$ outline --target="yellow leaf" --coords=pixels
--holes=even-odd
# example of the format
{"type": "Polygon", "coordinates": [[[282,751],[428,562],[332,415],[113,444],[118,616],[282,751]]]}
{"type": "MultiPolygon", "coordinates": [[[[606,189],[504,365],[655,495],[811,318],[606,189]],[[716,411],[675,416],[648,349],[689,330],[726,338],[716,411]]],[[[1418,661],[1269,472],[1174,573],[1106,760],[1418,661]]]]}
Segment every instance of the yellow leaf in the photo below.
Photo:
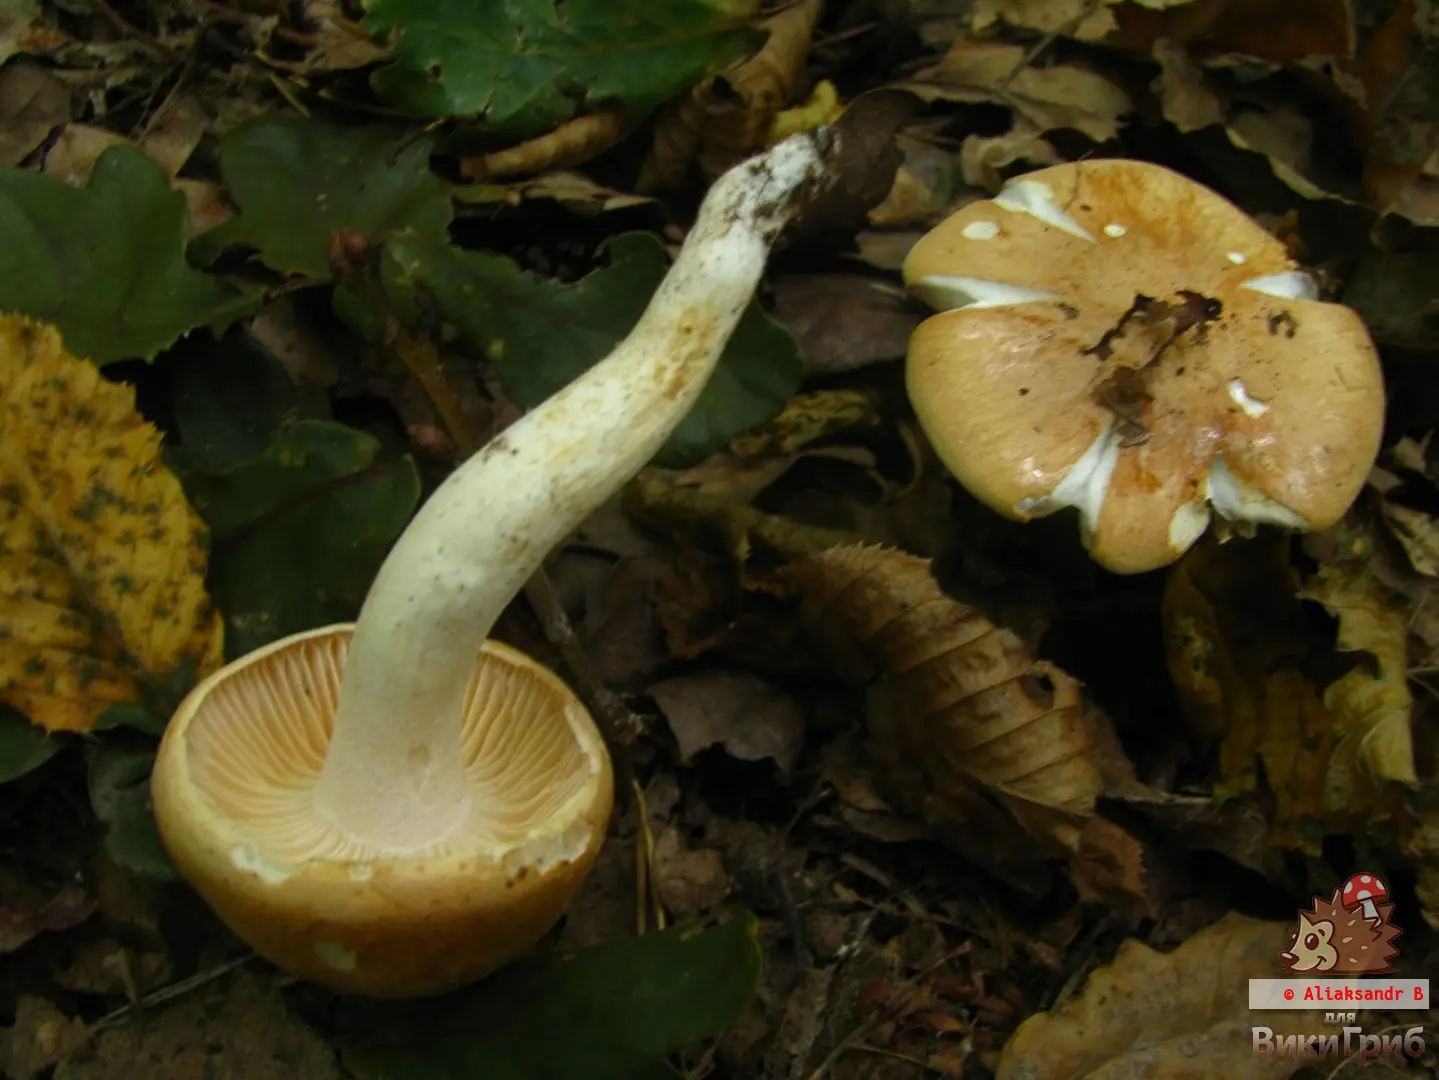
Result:
{"type": "Polygon", "coordinates": [[[161,435],[135,411],[133,390],[105,379],[93,364],[68,354],[55,328],[8,314],[0,321],[0,519],[0,699],[50,731],[88,731],[110,704],[141,701],[147,689],[169,699],[220,665],[223,648],[222,624],[204,588],[208,535],[160,456],[161,435]]]}
{"type": "Polygon", "coordinates": [[[1215,793],[1222,797],[1253,791],[1260,783],[1260,765],[1275,802],[1272,839],[1277,843],[1313,851],[1326,819],[1325,776],[1336,739],[1334,721],[1304,667],[1306,656],[1323,648],[1322,639],[1312,640],[1298,595],[1300,584],[1288,561],[1288,539],[1267,535],[1250,542],[1200,543],[1172,571],[1164,595],[1163,618],[1169,672],[1191,724],[1219,748],[1215,793]]]}
{"type": "Polygon", "coordinates": [[[1321,833],[1358,822],[1389,819],[1398,804],[1390,783],[1415,781],[1410,722],[1412,703],[1407,684],[1405,615],[1396,601],[1365,571],[1362,552],[1323,567],[1304,587],[1289,561],[1289,540],[1277,534],[1223,545],[1207,541],[1197,546],[1176,566],[1165,589],[1164,620],[1170,674],[1193,726],[1218,744],[1217,795],[1224,796],[1255,790],[1262,774],[1275,803],[1272,840],[1283,845],[1316,852],[1321,833]],[[1370,652],[1372,660],[1331,681],[1315,678],[1336,652],[1370,652]],[[1304,612],[1303,599],[1322,602],[1339,621],[1337,641],[1327,642],[1304,612]]]}
{"type": "Polygon", "coordinates": [[[1197,933],[1170,952],[1161,952],[1135,939],[1124,940],[1112,962],[1090,974],[1084,985],[1052,1010],[1028,1017],[1004,1047],[996,1072],[997,1080],[1073,1080],[1126,1077],[1174,1080],[1220,1077],[1230,1080],[1285,1080],[1303,1065],[1291,1056],[1254,1054],[1251,1032],[1262,1026],[1279,1035],[1315,1031],[1322,1015],[1316,1011],[1250,1011],[1247,979],[1272,976],[1292,923],[1263,922],[1232,912],[1197,933]]]}
{"type": "Polygon", "coordinates": [[[1411,724],[1413,701],[1408,685],[1407,614],[1396,598],[1367,572],[1367,547],[1321,568],[1311,580],[1303,595],[1324,605],[1339,621],[1336,647],[1343,652],[1368,652],[1374,664],[1352,670],[1327,687],[1324,703],[1334,715],[1344,753],[1360,771],[1354,779],[1360,789],[1389,782],[1416,783],[1411,724]]]}

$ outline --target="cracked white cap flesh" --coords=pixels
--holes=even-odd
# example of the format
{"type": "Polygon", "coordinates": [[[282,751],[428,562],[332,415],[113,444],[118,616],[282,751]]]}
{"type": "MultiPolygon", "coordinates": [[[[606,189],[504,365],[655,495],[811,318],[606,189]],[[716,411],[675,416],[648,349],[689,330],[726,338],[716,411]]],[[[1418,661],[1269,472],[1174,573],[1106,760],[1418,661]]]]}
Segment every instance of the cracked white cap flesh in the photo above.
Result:
{"type": "Polygon", "coordinates": [[[1298,528],[1323,528],[1339,518],[1357,494],[1377,452],[1383,420],[1383,382],[1376,353],[1356,312],[1316,300],[1312,280],[1293,265],[1281,243],[1221,196],[1167,169],[1131,161],[1091,161],[1046,169],[1020,178],[995,199],[970,204],[920,240],[903,270],[909,288],[939,311],[912,336],[907,369],[910,398],[938,454],[965,487],[1000,513],[1022,520],[1075,505],[1094,559],[1117,572],[1141,572],[1171,563],[1202,534],[1210,513],[1298,528]],[[1154,298],[1145,315],[1124,319],[1142,296],[1154,298]]]}

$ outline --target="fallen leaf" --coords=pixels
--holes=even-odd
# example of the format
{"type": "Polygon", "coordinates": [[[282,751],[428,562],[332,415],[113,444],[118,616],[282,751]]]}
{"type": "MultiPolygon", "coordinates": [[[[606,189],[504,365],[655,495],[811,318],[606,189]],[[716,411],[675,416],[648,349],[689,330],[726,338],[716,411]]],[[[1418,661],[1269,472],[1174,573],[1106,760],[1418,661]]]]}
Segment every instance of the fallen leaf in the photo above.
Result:
{"type": "Polygon", "coordinates": [[[332,234],[348,229],[375,243],[400,232],[444,243],[453,214],[446,184],[429,170],[430,139],[408,139],[388,126],[346,127],[301,117],[269,113],[236,126],[220,142],[220,170],[231,200],[240,209],[237,215],[195,241],[192,254],[200,264],[208,264],[231,246],[253,247],[264,264],[277,272],[328,279],[331,273],[328,253],[332,234]]]}
{"type": "Polygon", "coordinates": [[[660,6],[610,0],[568,0],[562,7],[553,0],[520,0],[477,8],[460,0],[435,4],[404,0],[374,0],[366,8],[365,30],[373,37],[390,42],[392,61],[372,75],[372,87],[385,102],[412,117],[472,117],[489,131],[517,138],[533,138],[574,117],[583,107],[612,102],[640,117],[727,64],[756,50],[764,37],[746,24],[751,5],[735,0],[679,0],[660,6]]]}
{"type": "Polygon", "coordinates": [[[55,889],[46,889],[20,879],[16,870],[7,869],[0,872],[0,956],[15,952],[42,933],[68,930],[85,922],[95,911],[95,898],[79,884],[67,884],[55,889]]]}
{"type": "Polygon", "coordinates": [[[1153,1080],[1197,1080],[1217,1076],[1239,1080],[1283,1080],[1307,1064],[1295,1056],[1255,1055],[1251,1029],[1266,1026],[1281,1033],[1322,1031],[1320,1014],[1308,1011],[1250,1011],[1247,980],[1276,975],[1275,957],[1288,944],[1289,923],[1262,922],[1232,912],[1188,939],[1176,949],[1164,954],[1137,940],[1126,940],[1111,963],[1095,971],[1075,995],[1053,1010],[1026,1019],[1004,1047],[995,1080],[1120,1080],[1137,1076],[1153,1080]]]}
{"type": "Polygon", "coordinates": [[[347,71],[366,67],[389,58],[389,51],[370,37],[361,24],[351,19],[345,14],[343,4],[329,0],[304,0],[304,19],[315,26],[315,41],[298,67],[305,72],[347,71]]]}
{"type": "Polygon", "coordinates": [[[1322,566],[1306,584],[1301,596],[1319,602],[1339,621],[1335,648],[1340,652],[1366,652],[1373,666],[1361,666],[1340,677],[1325,689],[1324,702],[1334,717],[1338,740],[1329,769],[1331,791],[1328,798],[1330,804],[1363,812],[1377,799],[1374,790],[1392,783],[1409,785],[1417,782],[1411,724],[1413,701],[1408,682],[1408,611],[1398,596],[1379,583],[1368,571],[1368,541],[1355,538],[1340,559],[1322,566]]]}
{"type": "Polygon", "coordinates": [[[1381,504],[1380,513],[1391,534],[1400,545],[1413,569],[1426,577],[1439,577],[1439,525],[1431,515],[1385,499],[1381,504]]]}
{"type": "MultiPolygon", "coordinates": [[[[487,353],[506,394],[519,408],[531,409],[605,357],[638,320],[666,271],[667,259],[661,242],[649,233],[623,233],[604,242],[598,255],[608,261],[572,285],[523,273],[511,259],[487,252],[466,251],[410,235],[397,238],[386,246],[386,287],[399,311],[414,310],[416,292],[426,293],[474,347],[487,353]]],[[[657,464],[682,468],[700,462],[738,434],[776,415],[800,386],[804,365],[796,341],[755,302],[748,307],[698,400],[655,459],[657,464]]]]}
{"type": "MultiPolygon", "coordinates": [[[[975,33],[986,31],[1001,21],[1017,28],[1070,36],[1082,41],[1100,41],[1118,27],[1110,8],[1123,0],[976,0],[972,9],[972,26],[975,33]]],[[[1190,0],[1174,0],[1184,4],[1190,0]]]]}
{"type": "Polygon", "coordinates": [[[345,1065],[362,1080],[561,1080],[582,1076],[590,1080],[663,1080],[675,1074],[663,1058],[677,1049],[713,1035],[730,1025],[754,995],[762,966],[755,918],[746,914],[709,930],[683,926],[574,953],[546,956],[518,963],[430,1011],[424,1024],[409,1023],[406,1030],[381,1043],[344,1053],[345,1065]]]}
{"type": "Polygon", "coordinates": [[[229,655],[239,656],[288,634],[354,618],[385,555],[410,518],[420,497],[420,479],[411,459],[385,460],[378,439],[339,423],[305,420],[280,429],[261,451],[211,470],[200,468],[181,453],[174,455],[176,468],[196,508],[214,535],[211,580],[226,619],[229,655]]]}
{"type": "Polygon", "coordinates": [[[14,1025],[7,1029],[0,1029],[0,1073],[15,1080],[33,1080],[48,1073],[67,1058],[84,1043],[88,1034],[86,1024],[80,1018],[68,1016],[49,1000],[26,994],[20,997],[16,1005],[14,1025]]]}
{"type": "Polygon", "coordinates": [[[1223,122],[1227,114],[1226,104],[1210,85],[1204,69],[1191,57],[1183,45],[1168,38],[1159,38],[1152,46],[1152,57],[1160,65],[1160,74],[1152,85],[1160,100],[1162,115],[1182,133],[1190,133],[1223,122]]]}
{"type": "Polygon", "coordinates": [[[879,361],[901,359],[907,351],[909,336],[926,315],[916,310],[900,287],[860,275],[842,274],[794,274],[780,277],[774,283],[774,316],[794,335],[804,353],[807,374],[812,377],[845,373],[879,361]]]}
{"type": "Polygon", "coordinates": [[[1218,745],[1217,796],[1266,789],[1274,800],[1271,842],[1316,853],[1321,836],[1332,829],[1389,817],[1398,796],[1388,785],[1413,779],[1403,641],[1405,619],[1379,589],[1336,570],[1305,587],[1290,563],[1287,537],[1266,535],[1251,541],[1204,542],[1178,564],[1166,587],[1163,616],[1170,672],[1188,717],[1202,735],[1218,745]],[[1316,681],[1325,658],[1335,649],[1379,648],[1378,672],[1358,669],[1325,687],[1316,681]],[[1316,589],[1341,617],[1341,642],[1325,642],[1303,608],[1302,597],[1316,589]],[[1396,680],[1393,651],[1397,634],[1400,661],[1396,680]]]}
{"type": "Polygon", "coordinates": [[[79,189],[52,177],[17,168],[0,168],[0,310],[21,313],[59,326],[69,351],[101,365],[123,359],[151,359],[198,325],[220,332],[258,306],[258,296],[243,295],[216,278],[193,269],[186,261],[187,215],[185,198],[171,189],[164,171],[141,152],[126,145],[108,148],[98,157],[86,187],[79,189]]]}
{"type": "Polygon", "coordinates": [[[607,187],[578,172],[557,170],[529,179],[507,184],[478,184],[457,186],[453,193],[455,202],[468,205],[496,203],[517,206],[527,201],[552,200],[571,212],[586,217],[653,203],[653,198],[607,187]]]}
{"type": "Polygon", "coordinates": [[[801,558],[784,571],[800,597],[800,620],[842,680],[871,685],[870,727],[885,795],[893,805],[919,815],[945,836],[984,835],[987,847],[993,835],[978,828],[976,814],[994,819],[996,803],[1035,840],[1034,851],[1005,853],[1019,858],[1074,854],[1103,783],[1077,682],[1059,668],[1037,659],[1018,635],[989,621],[982,612],[945,596],[931,575],[929,560],[884,548],[856,546],[835,549],[801,558]]]}
{"type": "Polygon", "coordinates": [[[69,89],[50,71],[36,64],[16,60],[0,68],[0,166],[17,166],[48,138],[55,128],[69,121],[71,112],[71,95],[69,89]]]}
{"type": "Polygon", "coordinates": [[[26,716],[7,705],[0,704],[0,784],[8,783],[37,769],[62,749],[64,742],[31,722],[26,716]]]}
{"type": "Polygon", "coordinates": [[[204,588],[209,546],[205,529],[160,457],[160,434],[135,411],[132,388],[105,380],[94,366],[66,353],[56,330],[17,316],[0,318],[0,356],[14,374],[0,385],[0,512],[5,525],[0,567],[13,585],[0,606],[0,698],[49,731],[87,731],[110,704],[141,700],[146,689],[171,702],[220,663],[223,646],[221,620],[204,588]]]}
{"type": "Polygon", "coordinates": [[[658,704],[678,742],[680,760],[687,762],[702,750],[717,744],[736,759],[747,761],[773,760],[784,774],[790,771],[804,742],[805,715],[795,700],[775,685],[749,674],[713,671],[680,675],[652,685],[645,691],[658,704]]]}
{"type": "Polygon", "coordinates": [[[984,192],[997,193],[1014,165],[1023,164],[1039,168],[1059,164],[1062,159],[1051,143],[1046,140],[1038,127],[1022,116],[1015,115],[1009,132],[998,136],[967,135],[962,143],[959,157],[962,177],[966,185],[984,192]]]}
{"type": "Polygon", "coordinates": [[[63,33],[46,23],[42,7],[38,0],[0,0],[0,65],[19,53],[43,54],[64,44],[68,39],[63,33]]]}
{"type": "Polygon", "coordinates": [[[1099,143],[1116,138],[1122,118],[1133,111],[1133,102],[1121,86],[1099,73],[1074,65],[1057,65],[1041,68],[1027,65],[1024,46],[959,39],[938,63],[925,69],[899,86],[926,101],[941,100],[996,103],[1008,106],[1042,132],[1067,128],[1076,130],[1099,143]]]}
{"type": "Polygon", "coordinates": [[[652,868],[654,890],[669,913],[679,920],[692,919],[717,907],[724,898],[729,888],[729,879],[720,853],[710,848],[692,848],[687,845],[680,830],[671,825],[664,828],[655,841],[652,868]]]}
{"type": "Polygon", "coordinates": [[[193,1077],[230,1075],[248,1080],[342,1080],[345,1076],[333,1050],[315,1029],[288,1008],[272,974],[246,966],[167,1001],[138,1010],[124,1022],[94,1033],[93,1047],[67,1061],[63,1071],[68,1080],[108,1080],[119,1077],[193,1077]]]}

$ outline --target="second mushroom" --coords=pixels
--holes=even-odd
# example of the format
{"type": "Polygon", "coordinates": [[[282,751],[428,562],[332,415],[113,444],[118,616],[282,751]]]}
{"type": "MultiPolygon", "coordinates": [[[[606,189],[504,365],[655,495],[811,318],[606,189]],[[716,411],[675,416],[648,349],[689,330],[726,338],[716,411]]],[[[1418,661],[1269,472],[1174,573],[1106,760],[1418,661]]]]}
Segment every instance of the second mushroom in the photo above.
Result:
{"type": "Polygon", "coordinates": [[[1074,506],[1092,558],[1117,573],[1143,572],[1173,563],[1204,533],[1213,510],[1226,518],[1304,530],[1326,528],[1342,517],[1362,487],[1379,448],[1384,416],[1384,386],[1377,353],[1356,311],[1320,299],[1314,282],[1263,227],[1213,191],[1161,166],[1126,160],[1098,160],[1056,166],[1013,179],[992,199],[970,203],[920,240],[905,261],[908,288],[939,312],[915,330],[908,353],[907,382],[915,410],[939,457],[972,494],[1005,516],[1024,521],[1074,506]]]}

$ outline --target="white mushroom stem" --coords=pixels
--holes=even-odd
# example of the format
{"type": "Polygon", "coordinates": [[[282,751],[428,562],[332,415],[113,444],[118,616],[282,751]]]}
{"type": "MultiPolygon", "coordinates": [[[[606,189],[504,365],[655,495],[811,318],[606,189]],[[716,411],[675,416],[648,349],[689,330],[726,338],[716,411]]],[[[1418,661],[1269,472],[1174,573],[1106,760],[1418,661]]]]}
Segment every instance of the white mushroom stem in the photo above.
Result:
{"type": "Polygon", "coordinates": [[[344,834],[378,852],[417,853],[463,828],[472,810],[461,739],[461,712],[479,651],[498,617],[551,550],[647,464],[691,409],[753,296],[774,241],[822,172],[833,136],[824,131],[792,137],[724,174],[710,189],[681,251],[635,328],[608,357],[510,427],[458,468],[428,499],[389,554],[370,590],[351,638],[331,740],[314,795],[317,808],[344,834]]]}

